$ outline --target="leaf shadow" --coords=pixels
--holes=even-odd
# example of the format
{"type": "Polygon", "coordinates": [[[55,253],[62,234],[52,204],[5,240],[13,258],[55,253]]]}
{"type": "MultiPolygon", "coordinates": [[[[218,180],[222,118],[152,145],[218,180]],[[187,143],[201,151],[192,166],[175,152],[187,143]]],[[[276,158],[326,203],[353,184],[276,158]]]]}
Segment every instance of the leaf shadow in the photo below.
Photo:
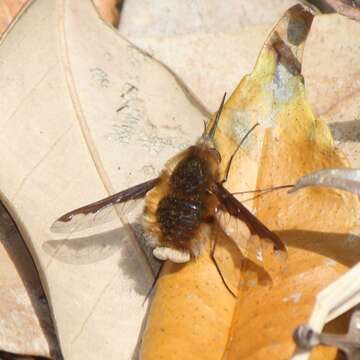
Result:
{"type": "Polygon", "coordinates": [[[17,271],[30,300],[33,309],[36,315],[43,333],[49,346],[51,357],[56,360],[63,359],[57,339],[48,304],[47,299],[43,290],[39,275],[31,255],[25,243],[15,222],[3,204],[0,201],[0,243],[4,248],[17,271]]]}
{"type": "Polygon", "coordinates": [[[302,249],[323,255],[330,259],[332,259],[348,267],[352,266],[359,262],[360,256],[360,238],[357,234],[341,233],[331,233],[301,230],[285,230],[277,232],[277,233],[287,246],[302,249]]]}
{"type": "Polygon", "coordinates": [[[360,123],[359,119],[353,119],[355,120],[341,122],[337,122],[329,123],[329,126],[333,135],[334,139],[338,141],[349,142],[359,142],[360,140],[360,123]]]}

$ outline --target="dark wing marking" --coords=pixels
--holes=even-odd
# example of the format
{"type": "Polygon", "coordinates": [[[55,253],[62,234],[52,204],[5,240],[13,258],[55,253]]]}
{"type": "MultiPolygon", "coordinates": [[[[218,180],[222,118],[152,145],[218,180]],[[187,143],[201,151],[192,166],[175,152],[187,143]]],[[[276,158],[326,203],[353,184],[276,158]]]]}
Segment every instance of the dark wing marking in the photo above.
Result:
{"type": "Polygon", "coordinates": [[[63,215],[54,222],[50,228],[52,232],[61,233],[76,232],[86,228],[105,223],[111,221],[112,217],[107,213],[105,217],[104,210],[110,209],[107,211],[114,213],[113,206],[127,202],[131,200],[135,200],[140,199],[157,184],[159,178],[156,178],[137,185],[100,200],[71,211],[63,215]],[[83,221],[85,217],[88,221],[83,221]]]}
{"type": "Polygon", "coordinates": [[[258,219],[238,200],[225,188],[219,183],[215,183],[213,189],[214,193],[222,205],[225,209],[230,215],[239,219],[246,223],[250,231],[253,235],[257,234],[259,237],[268,239],[272,241],[274,245],[274,249],[278,251],[286,252],[286,247],[277,235],[266,227],[262,222],[258,219]]]}

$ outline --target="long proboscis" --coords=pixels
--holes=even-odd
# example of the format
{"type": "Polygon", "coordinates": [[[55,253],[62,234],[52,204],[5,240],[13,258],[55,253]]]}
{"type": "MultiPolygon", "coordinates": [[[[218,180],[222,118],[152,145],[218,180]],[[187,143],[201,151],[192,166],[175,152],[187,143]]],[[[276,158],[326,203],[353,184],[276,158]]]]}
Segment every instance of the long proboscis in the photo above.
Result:
{"type": "Polygon", "coordinates": [[[216,114],[216,116],[213,124],[209,132],[208,136],[210,139],[214,139],[215,133],[218,126],[218,125],[221,115],[224,105],[226,97],[226,92],[225,92],[218,110],[216,114]]]}

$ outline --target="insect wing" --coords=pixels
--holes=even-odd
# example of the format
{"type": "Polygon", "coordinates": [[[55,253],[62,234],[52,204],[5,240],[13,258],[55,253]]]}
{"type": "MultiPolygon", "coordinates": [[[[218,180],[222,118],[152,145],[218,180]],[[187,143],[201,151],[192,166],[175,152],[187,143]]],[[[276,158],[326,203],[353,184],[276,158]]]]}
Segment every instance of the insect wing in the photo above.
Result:
{"type": "Polygon", "coordinates": [[[114,221],[118,221],[119,217],[131,211],[139,200],[145,196],[147,192],[153,188],[159,179],[153,179],[137,185],[103,199],[76,209],[64,214],[53,223],[50,229],[53,233],[73,234],[88,228],[100,225],[114,221]]]}
{"type": "Polygon", "coordinates": [[[257,265],[262,267],[268,270],[268,260],[272,260],[275,251],[279,258],[285,260],[287,255],[286,247],[277,235],[269,229],[238,200],[225,188],[220,184],[214,184],[214,192],[222,206],[217,212],[217,219],[224,232],[233,240],[245,257],[257,265]]]}
{"type": "Polygon", "coordinates": [[[53,258],[69,264],[88,264],[102,260],[112,255],[120,248],[123,241],[133,235],[141,240],[142,232],[134,225],[124,225],[121,229],[112,227],[111,230],[99,233],[83,234],[79,232],[88,228],[114,221],[118,224],[119,218],[130,212],[157,183],[157,178],[135,186],[98,201],[74,210],[62,216],[51,225],[51,231],[55,233],[61,233],[61,239],[53,239],[45,242],[42,246],[43,250],[53,258]]]}

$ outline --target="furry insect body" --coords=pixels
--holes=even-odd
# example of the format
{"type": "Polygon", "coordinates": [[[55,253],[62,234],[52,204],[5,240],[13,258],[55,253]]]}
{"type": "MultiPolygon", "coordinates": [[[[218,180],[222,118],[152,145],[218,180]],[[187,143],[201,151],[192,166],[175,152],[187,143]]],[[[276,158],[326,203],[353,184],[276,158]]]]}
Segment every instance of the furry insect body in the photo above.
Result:
{"type": "MultiPolygon", "coordinates": [[[[226,181],[232,161],[237,150],[233,154],[227,164],[224,179],[220,179],[220,174],[219,170],[221,157],[214,144],[214,136],[225,100],[224,94],[221,105],[209,130],[206,126],[203,134],[197,143],[182,152],[168,161],[159,177],[131,187],[111,196],[68,212],[56,220],[51,228],[55,232],[77,231],[106,221],[112,217],[100,215],[115,206],[145,197],[144,222],[150,245],[154,247],[153,252],[154,256],[161,260],[170,260],[174,262],[186,262],[200,254],[202,246],[202,237],[209,237],[206,230],[211,222],[218,222],[219,215],[226,213],[230,216],[246,223],[252,235],[256,235],[261,239],[270,240],[273,244],[274,250],[279,250],[286,255],[286,247],[275,233],[271,231],[222,185],[226,181]],[[89,218],[90,222],[83,222],[84,218],[89,218]]],[[[239,144],[238,149],[251,132],[259,125],[255,124],[247,133],[239,144]]],[[[257,246],[248,248],[255,250],[254,257],[258,257],[257,246]]]]}
{"type": "Polygon", "coordinates": [[[146,195],[144,215],[145,226],[151,237],[152,245],[168,248],[189,253],[193,256],[198,256],[200,251],[198,235],[204,225],[213,220],[218,202],[216,198],[212,193],[212,186],[219,178],[219,170],[220,158],[217,151],[209,146],[210,145],[201,138],[198,144],[189,148],[168,161],[159,178],[159,183],[146,195]]]}

